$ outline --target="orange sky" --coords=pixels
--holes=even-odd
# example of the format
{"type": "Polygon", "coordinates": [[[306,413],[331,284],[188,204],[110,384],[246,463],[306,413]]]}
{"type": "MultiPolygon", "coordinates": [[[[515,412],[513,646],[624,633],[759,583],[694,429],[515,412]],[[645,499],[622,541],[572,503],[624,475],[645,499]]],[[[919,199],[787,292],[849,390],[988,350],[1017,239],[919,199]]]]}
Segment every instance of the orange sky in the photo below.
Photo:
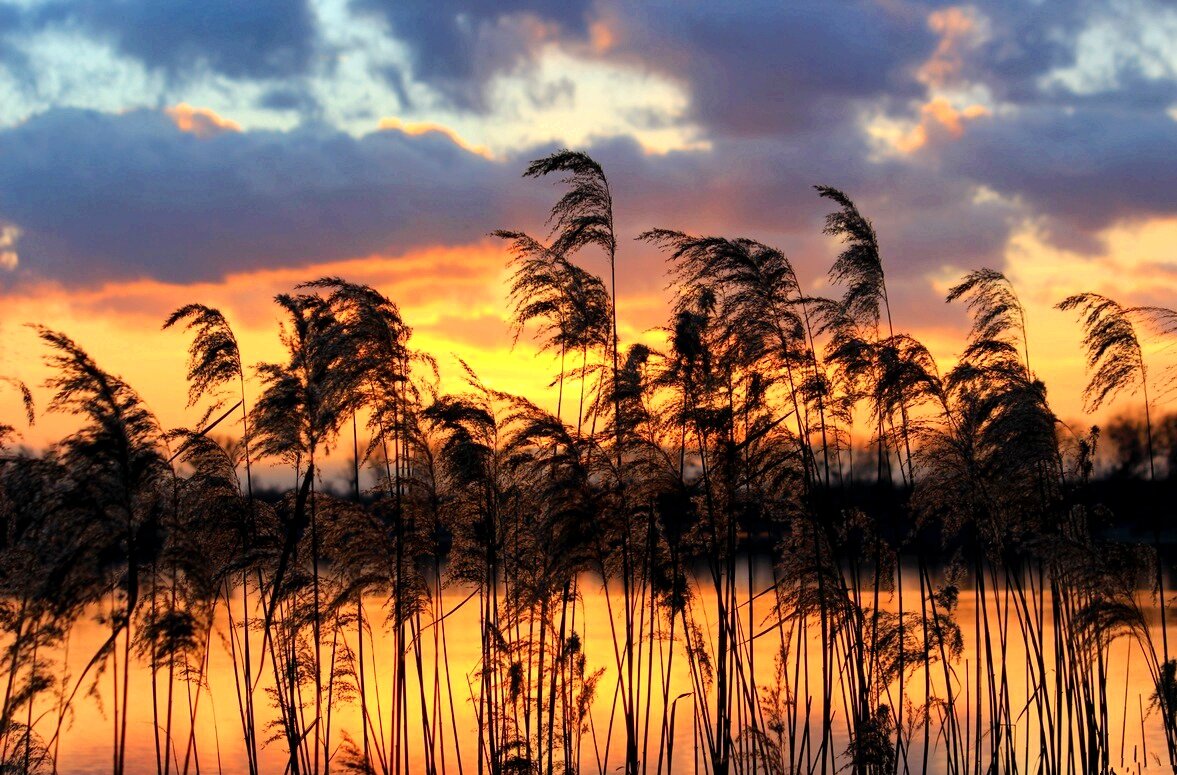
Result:
{"type": "MultiPolygon", "coordinates": [[[[554,391],[547,387],[557,365],[552,354],[540,354],[526,335],[513,347],[506,307],[507,256],[501,243],[490,239],[472,246],[423,249],[404,256],[372,256],[296,269],[265,270],[229,276],[219,282],[171,284],[148,280],[105,284],[95,289],[70,291],[48,282],[7,300],[0,326],[0,373],[21,378],[33,387],[38,406],[38,425],[23,431],[24,442],[40,446],[70,431],[72,419],[43,412],[49,396],[40,386],[47,373],[40,360],[45,351],[33,332],[21,323],[37,322],[66,332],[90,352],[103,367],[124,377],[137,388],[168,428],[195,422],[200,411],[186,409],[185,361],[188,338],[182,331],[160,331],[160,323],[171,310],[192,300],[221,308],[236,329],[247,364],[282,358],[276,328],[281,315],[270,299],[301,281],[333,274],[374,286],[399,304],[405,319],[414,329],[412,344],[438,358],[445,390],[462,389],[457,357],[465,359],[490,386],[554,405],[554,391]]],[[[1155,303],[1157,291],[1171,286],[1177,267],[1164,259],[1171,245],[1177,244],[1177,218],[1109,230],[1106,255],[1094,259],[1049,247],[1029,232],[1020,234],[1006,248],[1013,268],[1009,273],[1028,309],[1033,367],[1047,383],[1055,411],[1067,420],[1084,418],[1079,394],[1084,380],[1078,329],[1069,315],[1053,309],[1052,304],[1069,293],[1092,288],[1125,300],[1155,303]]],[[[659,295],[629,295],[620,289],[621,332],[624,340],[658,344],[667,301],[659,295]]],[[[953,321],[944,327],[924,326],[913,331],[933,350],[943,371],[949,369],[965,333],[953,321]]],[[[13,390],[0,393],[0,417],[19,417],[19,403],[13,390]]],[[[941,292],[959,277],[961,268],[946,266],[934,284],[941,292]]],[[[1126,395],[1101,414],[1137,410],[1133,398],[1126,395]]],[[[1151,348],[1156,371],[1172,357],[1167,348],[1151,348]]],[[[903,328],[904,311],[898,310],[896,324],[903,328]]],[[[943,304],[933,296],[928,306],[943,304]]]]}

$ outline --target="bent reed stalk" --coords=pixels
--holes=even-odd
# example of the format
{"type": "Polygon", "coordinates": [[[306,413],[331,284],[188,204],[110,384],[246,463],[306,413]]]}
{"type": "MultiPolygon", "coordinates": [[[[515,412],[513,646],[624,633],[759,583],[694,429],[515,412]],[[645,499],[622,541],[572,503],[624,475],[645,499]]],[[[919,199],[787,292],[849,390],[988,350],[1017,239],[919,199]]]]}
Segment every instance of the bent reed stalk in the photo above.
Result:
{"type": "MultiPolygon", "coordinates": [[[[1177,313],[1079,293],[1059,305],[1079,313],[1092,380],[1084,393],[1091,408],[1138,389],[1145,419],[1112,424],[1113,454],[1098,429],[1076,434],[1057,420],[1031,364],[1026,314],[1011,282],[997,270],[977,269],[948,291],[973,321],[960,356],[945,374],[892,307],[882,238],[847,193],[820,185],[816,194],[832,207],[824,232],[842,244],[827,278],[839,298],[814,296],[783,251],[756,241],[654,228],[638,238],[668,255],[673,299],[670,319],[648,344],[622,341],[616,269],[634,247],[616,233],[614,193],[602,167],[584,153],[562,150],[529,164],[525,177],[562,179],[544,237],[499,229],[509,254],[509,311],[515,340],[529,333],[559,362],[549,397],[522,397],[493,389],[463,362],[464,383],[443,393],[433,358],[412,348],[412,333],[393,300],[370,287],[327,276],[280,294],[282,360],[247,366],[227,316],[203,304],[182,305],[164,323],[189,331],[189,405],[205,410],[194,429],[165,431],[140,395],[59,331],[35,329],[48,348],[50,409],[76,418],[75,431],[38,454],[15,445],[20,423],[0,424],[0,628],[4,637],[0,770],[65,772],[78,717],[94,702],[107,715],[112,772],[286,771],[290,773],[579,773],[881,773],[1109,772],[1161,761],[1177,767],[1177,664],[1169,649],[1166,556],[1171,538],[1160,516],[1177,472],[1177,423],[1158,413],[1150,337],[1172,336],[1177,313]],[[328,473],[337,446],[350,447],[347,488],[335,488],[328,473]],[[1137,494],[1154,509],[1110,517],[1137,494]],[[260,485],[263,464],[290,485],[260,485]],[[137,724],[148,694],[151,733],[137,724]]],[[[33,394],[18,380],[2,378],[33,422],[33,394]]]]}

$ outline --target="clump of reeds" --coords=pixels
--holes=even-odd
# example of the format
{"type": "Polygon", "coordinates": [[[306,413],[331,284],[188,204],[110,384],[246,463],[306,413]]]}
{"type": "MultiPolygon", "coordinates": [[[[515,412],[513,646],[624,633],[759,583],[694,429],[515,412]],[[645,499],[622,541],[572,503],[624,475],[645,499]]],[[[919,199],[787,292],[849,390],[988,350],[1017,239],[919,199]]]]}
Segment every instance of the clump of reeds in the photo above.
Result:
{"type": "MultiPolygon", "coordinates": [[[[516,341],[529,332],[558,363],[546,398],[495,391],[465,365],[466,382],[443,394],[432,358],[411,347],[411,331],[394,302],[374,288],[327,276],[280,294],[282,360],[249,366],[226,315],[200,303],[181,306],[163,323],[189,331],[189,405],[202,413],[192,429],[163,430],[140,396],[64,334],[38,327],[52,369],[50,410],[76,416],[78,429],[39,455],[15,447],[18,422],[0,429],[0,627],[5,689],[0,711],[0,770],[54,772],[77,704],[98,697],[110,721],[112,772],[126,772],[132,734],[131,672],[148,668],[155,766],[160,775],[229,764],[202,745],[200,731],[233,708],[247,771],[413,773],[732,772],[1108,772],[1157,727],[1177,764],[1177,679],[1168,647],[1165,536],[1153,513],[1151,545],[1110,533],[1096,470],[1098,431],[1077,436],[1057,420],[1031,364],[1026,314],[1010,280],[991,268],[968,273],[947,297],[966,306],[973,322],[959,359],[945,374],[891,306],[884,246],[874,226],[847,193],[822,185],[827,234],[841,245],[827,277],[836,298],[815,296],[783,250],[749,239],[654,228],[638,237],[667,253],[674,300],[669,320],[652,343],[620,341],[614,196],[602,166],[583,153],[562,150],[529,164],[525,176],[562,178],[546,236],[499,230],[510,258],[509,316],[516,341]],[[1112,655],[1129,637],[1149,676],[1129,729],[1131,684],[1112,655]],[[70,632],[87,615],[106,632],[71,673],[70,632]],[[208,671],[216,648],[229,653],[234,697],[218,697],[208,671]],[[347,487],[332,488],[325,463],[338,448],[350,454],[347,487]],[[253,476],[260,460],[280,470],[287,487],[262,493],[253,476]],[[455,637],[478,645],[472,662],[455,663],[455,637]]],[[[1160,487],[1145,334],[1171,335],[1177,314],[1082,293],[1059,306],[1079,313],[1092,378],[1084,394],[1092,410],[1126,391],[1141,391],[1144,424],[1113,428],[1127,462],[1115,471],[1160,487]]],[[[18,393],[32,423],[32,394],[21,382],[2,380],[18,393]]]]}

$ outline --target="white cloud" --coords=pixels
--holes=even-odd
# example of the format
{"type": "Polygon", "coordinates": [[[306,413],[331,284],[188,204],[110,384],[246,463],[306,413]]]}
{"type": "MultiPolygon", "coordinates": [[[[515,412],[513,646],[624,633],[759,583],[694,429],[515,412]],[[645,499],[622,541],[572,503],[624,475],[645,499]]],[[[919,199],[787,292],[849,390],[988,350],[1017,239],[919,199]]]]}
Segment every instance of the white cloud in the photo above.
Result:
{"type": "Polygon", "coordinates": [[[1142,0],[1122,0],[1111,4],[1101,14],[1094,16],[1090,24],[1075,38],[1075,62],[1068,67],[1057,69],[1044,75],[1041,82],[1043,86],[1062,86],[1077,94],[1091,94],[1115,89],[1121,85],[1121,77],[1126,72],[1134,72],[1149,80],[1171,79],[1177,76],[1177,49],[1172,44],[1177,37],[1177,9],[1156,7],[1142,0]]]}
{"type": "Polygon", "coordinates": [[[120,56],[108,45],[95,40],[74,29],[53,27],[34,34],[5,39],[4,45],[12,45],[14,53],[26,59],[24,66],[0,66],[0,125],[13,125],[55,105],[62,105],[108,111],[118,111],[136,107],[153,106],[163,93],[164,79],[151,74],[140,64],[120,56]]]}
{"type": "Polygon", "coordinates": [[[196,64],[179,80],[149,68],[71,23],[58,23],[8,39],[21,65],[0,65],[0,126],[13,126],[53,107],[72,107],[119,113],[141,108],[158,109],[186,102],[231,119],[244,130],[267,129],[287,132],[307,117],[359,137],[371,132],[384,117],[395,116],[407,123],[428,122],[448,127],[473,143],[499,155],[543,143],[582,145],[594,138],[630,135],[651,152],[705,147],[700,130],[685,119],[690,98],[683,84],[625,61],[607,61],[597,48],[608,45],[598,30],[587,44],[548,43],[531,63],[499,73],[488,84],[487,112],[467,111],[448,104],[430,84],[412,80],[409,47],[374,17],[356,15],[349,0],[312,0],[311,7],[319,38],[315,56],[307,72],[284,78],[232,78],[196,64]],[[294,96],[281,106],[265,99],[277,91],[294,96]],[[403,73],[403,82],[395,85],[388,73],[403,73]]]}
{"type": "Polygon", "coordinates": [[[16,244],[21,234],[20,229],[10,225],[0,226],[0,270],[12,271],[16,269],[19,264],[19,256],[16,250],[16,244]]]}

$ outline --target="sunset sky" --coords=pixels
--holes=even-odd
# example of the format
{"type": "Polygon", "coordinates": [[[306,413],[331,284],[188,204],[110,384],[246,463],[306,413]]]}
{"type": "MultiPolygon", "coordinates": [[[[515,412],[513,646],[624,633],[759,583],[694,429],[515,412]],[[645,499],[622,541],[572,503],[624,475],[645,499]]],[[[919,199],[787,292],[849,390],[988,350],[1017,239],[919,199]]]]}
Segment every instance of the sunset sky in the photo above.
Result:
{"type": "MultiPolygon", "coordinates": [[[[457,354],[495,387],[540,396],[556,366],[523,339],[513,350],[504,301],[507,253],[486,233],[501,227],[545,235],[544,218],[559,189],[519,177],[527,161],[564,145],[589,152],[604,165],[615,195],[620,236],[617,290],[623,340],[653,339],[667,314],[663,257],[630,239],[651,226],[756,238],[786,250],[812,291],[819,293],[838,244],[820,233],[827,208],[811,186],[828,183],[851,194],[879,231],[897,325],[924,339],[946,368],[962,345],[966,317],[943,302],[944,292],[964,271],[986,265],[1008,273],[1028,306],[1031,354],[1060,416],[1081,418],[1082,361],[1074,319],[1051,306],[1069,293],[1093,289],[1129,303],[1177,307],[1177,6],[1162,1],[1041,2],[1002,0],[960,6],[911,0],[700,3],[615,0],[204,0],[0,0],[0,373],[39,385],[46,376],[31,321],[63,330],[139,389],[167,426],[195,422],[184,406],[185,335],[159,328],[169,310],[193,300],[220,307],[237,328],[247,363],[279,357],[273,294],[327,273],[373,285],[399,303],[418,347],[432,352],[453,381],[457,354]]],[[[34,446],[62,436],[71,420],[49,416],[23,435],[34,446]]],[[[16,396],[0,392],[0,419],[18,416],[16,396]]],[[[608,271],[600,255],[579,258],[588,270],[608,271]]]]}

